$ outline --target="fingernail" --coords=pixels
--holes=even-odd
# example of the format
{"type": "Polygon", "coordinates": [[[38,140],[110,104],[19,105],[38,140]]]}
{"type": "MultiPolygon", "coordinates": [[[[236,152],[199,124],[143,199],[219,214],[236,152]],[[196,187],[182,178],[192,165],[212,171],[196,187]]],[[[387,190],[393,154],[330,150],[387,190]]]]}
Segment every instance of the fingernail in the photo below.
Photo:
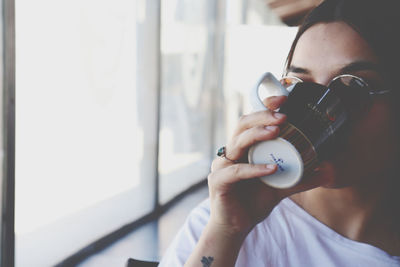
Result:
{"type": "Polygon", "coordinates": [[[269,125],[270,126],[266,126],[265,129],[268,131],[275,131],[277,128],[277,126],[273,126],[269,125]]]}
{"type": "Polygon", "coordinates": [[[276,119],[280,119],[285,117],[287,115],[280,113],[274,113],[273,115],[276,119]]]}
{"type": "Polygon", "coordinates": [[[276,164],[267,164],[265,165],[266,169],[271,170],[275,169],[276,168],[276,164]]]}

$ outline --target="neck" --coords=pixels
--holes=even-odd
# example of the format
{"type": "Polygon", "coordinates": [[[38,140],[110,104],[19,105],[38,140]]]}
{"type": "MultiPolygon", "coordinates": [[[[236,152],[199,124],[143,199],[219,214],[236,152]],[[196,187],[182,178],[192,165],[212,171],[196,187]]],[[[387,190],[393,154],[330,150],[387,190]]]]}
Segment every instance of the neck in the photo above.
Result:
{"type": "Polygon", "coordinates": [[[393,234],[394,231],[398,232],[398,227],[393,221],[393,214],[388,207],[390,207],[387,196],[387,186],[383,184],[379,186],[366,186],[358,188],[351,187],[338,189],[325,188],[321,187],[294,195],[291,198],[311,215],[334,230],[338,233],[350,239],[361,242],[369,243],[386,251],[392,255],[400,255],[400,251],[399,242],[397,236],[393,234]]]}

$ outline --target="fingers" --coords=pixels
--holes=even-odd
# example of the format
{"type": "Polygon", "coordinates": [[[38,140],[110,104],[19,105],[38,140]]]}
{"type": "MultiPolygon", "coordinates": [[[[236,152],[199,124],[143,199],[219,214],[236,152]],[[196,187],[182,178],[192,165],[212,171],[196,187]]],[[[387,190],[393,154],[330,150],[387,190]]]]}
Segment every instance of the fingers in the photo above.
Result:
{"type": "Polygon", "coordinates": [[[242,132],[250,128],[257,126],[278,125],[283,123],[286,119],[286,115],[281,113],[278,113],[268,110],[264,111],[261,111],[257,112],[247,115],[243,115],[239,120],[238,126],[234,134],[234,137],[238,135],[242,132]]]}
{"type": "Polygon", "coordinates": [[[213,172],[208,176],[208,180],[210,188],[214,188],[215,189],[219,187],[229,186],[242,180],[245,180],[263,176],[272,174],[277,170],[277,166],[274,164],[246,164],[242,163],[240,164],[234,164],[229,166],[225,168],[220,169],[213,172]]]}
{"type": "MultiPolygon", "coordinates": [[[[272,139],[278,136],[279,130],[277,126],[283,123],[286,119],[286,115],[272,111],[266,110],[242,116],[239,121],[238,126],[235,131],[233,137],[227,145],[225,154],[228,159],[232,161],[236,161],[240,159],[248,149],[249,147],[257,142],[272,139]]],[[[272,105],[280,105],[285,99],[285,97],[280,97],[271,100],[272,105]]],[[[213,166],[213,170],[218,168],[218,160],[213,166]]],[[[225,167],[227,163],[219,162],[223,164],[219,167],[225,167]]]]}
{"type": "Polygon", "coordinates": [[[287,97],[288,96],[271,96],[273,97],[269,97],[263,100],[263,104],[269,109],[271,110],[275,110],[279,108],[285,101],[286,103],[287,97]]]}
{"type": "Polygon", "coordinates": [[[261,125],[246,130],[239,135],[230,140],[230,141],[227,145],[227,149],[226,154],[229,159],[237,160],[241,158],[247,151],[250,146],[256,143],[261,141],[274,139],[278,136],[279,132],[279,127],[271,125],[265,126],[261,125]]]}
{"type": "Polygon", "coordinates": [[[211,170],[214,171],[218,169],[224,168],[232,164],[236,161],[242,158],[245,154],[250,146],[260,141],[269,140],[276,138],[279,134],[279,126],[258,126],[249,129],[245,131],[231,140],[230,140],[225,149],[225,154],[226,158],[221,157],[217,157],[212,163],[211,170]]]}
{"type": "MultiPolygon", "coordinates": [[[[260,141],[269,140],[277,137],[279,133],[279,129],[278,125],[282,124],[286,119],[286,115],[269,110],[266,110],[242,116],[239,121],[238,127],[235,131],[233,138],[229,141],[226,147],[225,154],[226,158],[219,157],[214,160],[211,168],[212,172],[225,168],[234,164],[234,161],[237,161],[242,158],[250,146],[260,141]]],[[[270,97],[265,100],[264,103],[269,109],[276,109],[288,98],[284,96],[278,96],[276,97],[270,97]]]]}

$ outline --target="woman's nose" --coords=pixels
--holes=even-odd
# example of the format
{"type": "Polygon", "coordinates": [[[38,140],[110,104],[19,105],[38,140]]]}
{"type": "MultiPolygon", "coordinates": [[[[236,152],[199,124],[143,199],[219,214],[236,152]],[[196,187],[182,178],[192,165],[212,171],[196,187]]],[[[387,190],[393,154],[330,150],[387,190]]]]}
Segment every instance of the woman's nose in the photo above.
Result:
{"type": "Polygon", "coordinates": [[[325,71],[324,73],[319,73],[315,74],[312,78],[313,78],[313,82],[326,86],[328,86],[332,79],[338,75],[338,73],[329,73],[325,71]]]}

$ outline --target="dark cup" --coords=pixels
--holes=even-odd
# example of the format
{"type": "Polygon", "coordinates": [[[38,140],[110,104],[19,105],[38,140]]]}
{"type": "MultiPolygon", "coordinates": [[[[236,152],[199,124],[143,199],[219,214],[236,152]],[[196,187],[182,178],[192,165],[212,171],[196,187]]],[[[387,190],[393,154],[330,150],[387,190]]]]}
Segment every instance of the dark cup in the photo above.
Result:
{"type": "MultiPolygon", "coordinates": [[[[278,165],[278,170],[275,174],[263,177],[262,180],[270,186],[281,188],[286,188],[294,185],[313,171],[320,161],[329,159],[346,144],[352,123],[359,115],[368,100],[368,95],[365,91],[336,83],[330,89],[326,86],[309,82],[296,83],[288,93],[284,87],[275,88],[279,86],[271,75],[264,75],[257,85],[257,95],[260,85],[264,85],[262,89],[267,90],[267,96],[278,95],[277,91],[289,96],[287,100],[278,111],[287,115],[287,122],[281,126],[279,138],[272,140],[258,143],[249,149],[249,162],[258,164],[263,163],[274,163],[278,165]]],[[[252,97],[254,98],[254,91],[252,97]]]]}

